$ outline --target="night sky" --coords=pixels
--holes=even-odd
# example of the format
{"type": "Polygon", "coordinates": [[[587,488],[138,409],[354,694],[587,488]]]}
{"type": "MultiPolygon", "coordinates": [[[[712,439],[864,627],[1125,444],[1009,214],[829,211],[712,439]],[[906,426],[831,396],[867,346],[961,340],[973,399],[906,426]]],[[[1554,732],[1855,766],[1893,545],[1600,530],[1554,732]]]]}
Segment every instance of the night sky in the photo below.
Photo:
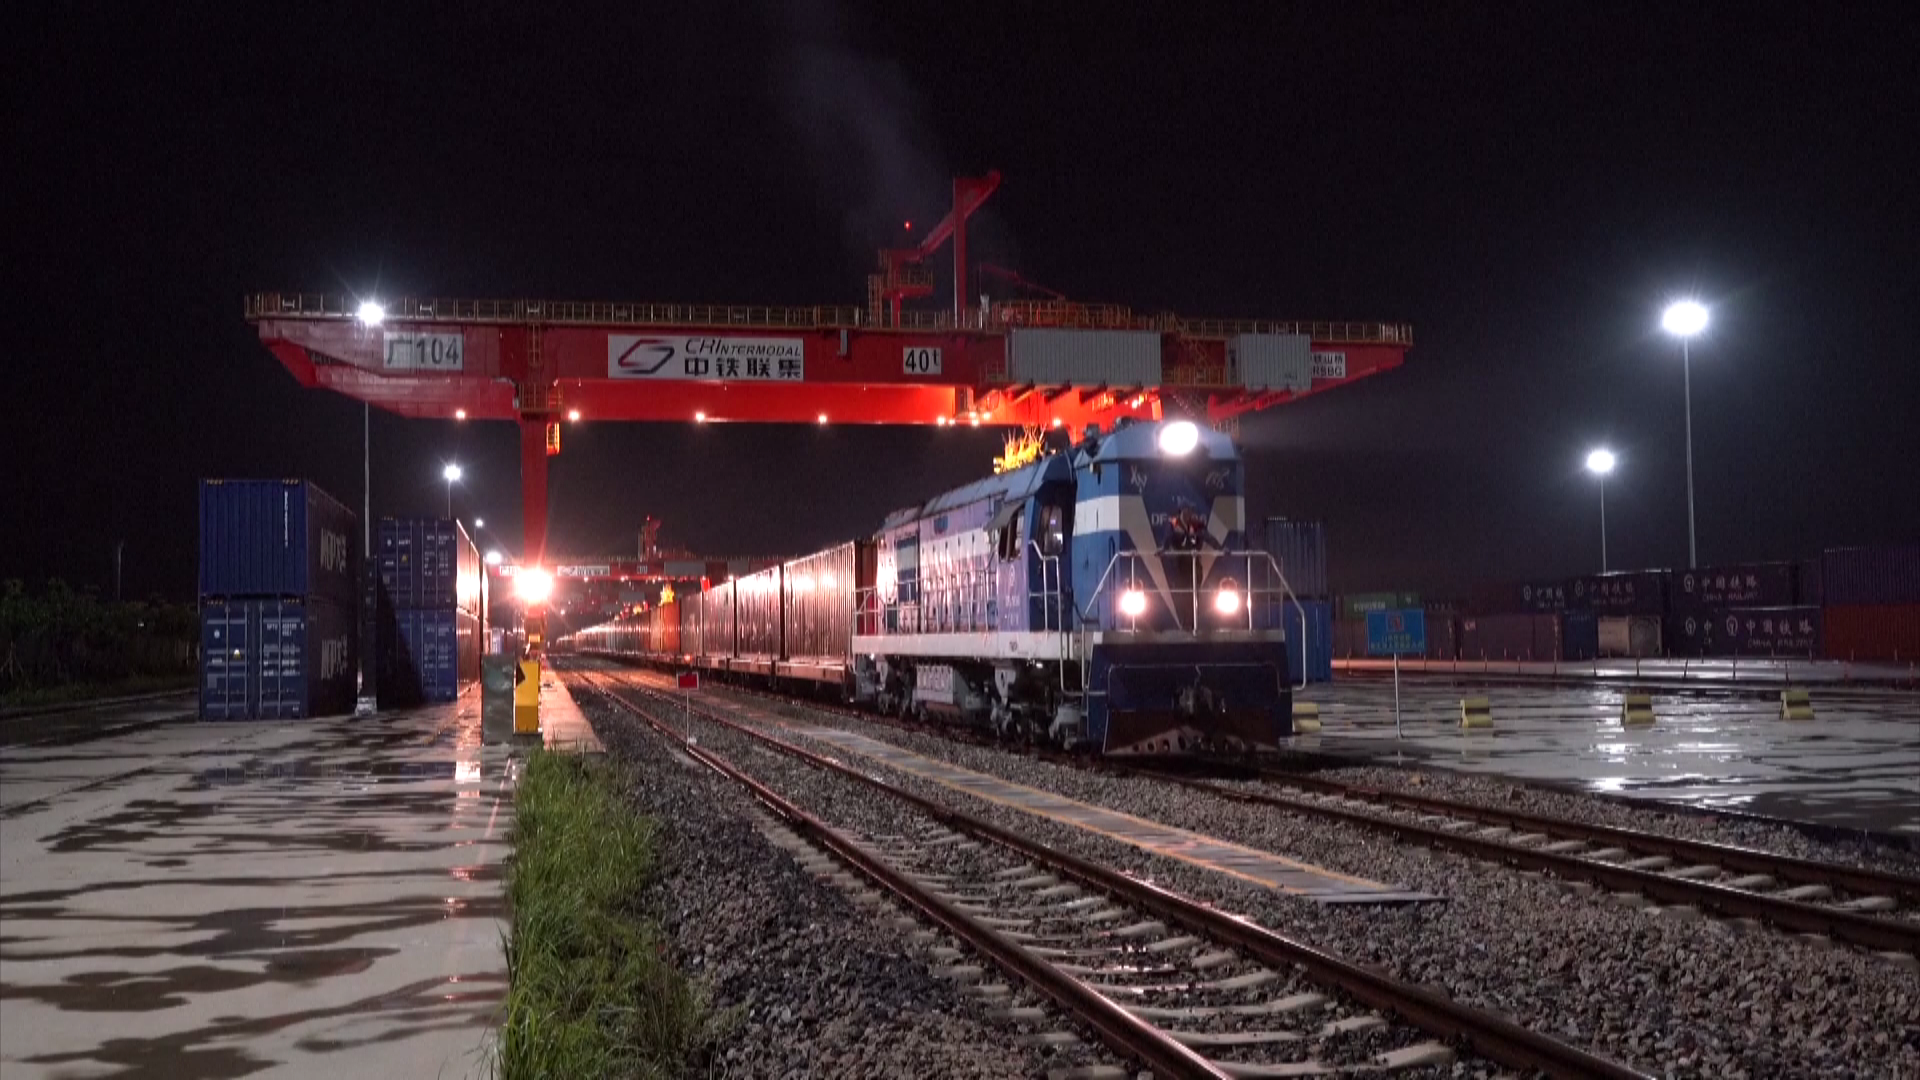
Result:
{"type": "MultiPolygon", "coordinates": [[[[1475,581],[1598,569],[1597,492],[1580,461],[1602,441],[1623,459],[1606,495],[1614,566],[1684,566],[1686,505],[1680,350],[1656,329],[1666,299],[1691,292],[1713,306],[1714,325],[1692,352],[1702,562],[1779,558],[1920,533],[1920,24],[1905,5],[1354,5],[1177,5],[1136,21],[1110,5],[626,5],[563,16],[516,6],[288,6],[40,5],[9,15],[4,121],[6,458],[0,576],[109,583],[113,541],[126,539],[126,593],[187,597],[194,587],[196,477],[303,475],[360,504],[360,405],[296,385],[241,319],[247,291],[756,303],[861,303],[876,249],[900,239],[899,222],[938,220],[950,176],[1002,169],[1006,179],[973,230],[975,254],[1077,298],[1194,315],[1411,321],[1418,342],[1403,369],[1246,421],[1250,514],[1326,518],[1335,587],[1459,591],[1475,581]]],[[[992,433],[922,429],[586,425],[570,430],[553,472],[553,549],[626,554],[645,514],[666,519],[665,539],[713,555],[804,551],[873,530],[883,513],[988,471],[998,440],[992,433]]],[[[467,466],[459,510],[488,517],[492,544],[518,545],[517,437],[511,426],[409,421],[373,416],[375,514],[439,512],[443,459],[467,466]]]]}

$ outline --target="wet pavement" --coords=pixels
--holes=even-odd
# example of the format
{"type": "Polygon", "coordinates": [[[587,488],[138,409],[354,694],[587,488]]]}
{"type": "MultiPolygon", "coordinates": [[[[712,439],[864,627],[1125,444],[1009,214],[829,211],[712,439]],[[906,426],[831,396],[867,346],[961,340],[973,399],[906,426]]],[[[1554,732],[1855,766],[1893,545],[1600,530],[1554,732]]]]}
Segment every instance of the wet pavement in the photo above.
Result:
{"type": "Polygon", "coordinates": [[[1344,679],[1310,688],[1299,700],[1319,702],[1324,732],[1291,740],[1295,748],[1373,759],[1384,765],[1402,761],[1637,798],[1666,800],[1789,820],[1832,829],[1873,831],[1920,848],[1920,694],[1906,691],[1829,688],[1812,690],[1816,720],[1782,721],[1777,692],[1654,693],[1656,723],[1650,728],[1626,728],[1620,723],[1622,688],[1460,687],[1435,678],[1402,677],[1402,737],[1395,737],[1392,683],[1385,679],[1344,679]],[[1460,702],[1464,694],[1489,697],[1495,726],[1491,732],[1460,730],[1460,702]]]}
{"type": "Polygon", "coordinates": [[[487,1051],[505,985],[502,865],[512,812],[508,751],[482,745],[478,695],[456,704],[377,716],[260,724],[173,722],[129,726],[97,738],[0,747],[0,1076],[13,1077],[463,1076],[488,1074],[487,1051]]]}

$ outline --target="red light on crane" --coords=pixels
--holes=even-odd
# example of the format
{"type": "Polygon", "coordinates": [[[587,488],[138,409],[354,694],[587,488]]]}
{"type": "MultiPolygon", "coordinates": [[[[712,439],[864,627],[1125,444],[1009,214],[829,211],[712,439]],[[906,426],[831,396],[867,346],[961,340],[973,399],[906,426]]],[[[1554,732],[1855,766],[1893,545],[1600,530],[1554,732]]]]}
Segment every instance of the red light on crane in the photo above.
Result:
{"type": "Polygon", "coordinates": [[[909,220],[903,223],[903,229],[910,231],[912,228],[912,222],[909,220]]]}

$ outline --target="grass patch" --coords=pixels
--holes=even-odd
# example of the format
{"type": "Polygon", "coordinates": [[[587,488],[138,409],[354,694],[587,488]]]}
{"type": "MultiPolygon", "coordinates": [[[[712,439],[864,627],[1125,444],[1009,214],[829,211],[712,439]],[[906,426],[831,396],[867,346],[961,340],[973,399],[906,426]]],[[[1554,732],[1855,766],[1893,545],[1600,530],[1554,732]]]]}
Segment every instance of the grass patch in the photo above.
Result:
{"type": "Polygon", "coordinates": [[[515,796],[514,850],[507,883],[512,916],[507,948],[510,983],[497,1053],[500,1076],[506,1080],[539,1077],[672,1077],[686,1074],[707,1033],[707,1010],[701,991],[667,961],[665,944],[641,910],[641,890],[653,870],[650,824],[625,799],[626,772],[608,760],[535,751],[530,759],[515,796]]]}

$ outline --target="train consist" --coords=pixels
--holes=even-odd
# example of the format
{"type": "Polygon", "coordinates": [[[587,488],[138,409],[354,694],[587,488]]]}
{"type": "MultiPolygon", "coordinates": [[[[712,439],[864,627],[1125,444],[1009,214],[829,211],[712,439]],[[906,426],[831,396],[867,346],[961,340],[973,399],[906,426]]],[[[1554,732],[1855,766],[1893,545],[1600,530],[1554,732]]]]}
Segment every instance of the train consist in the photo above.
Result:
{"type": "Polygon", "coordinates": [[[734,579],[624,620],[587,629],[557,643],[560,648],[783,685],[821,688],[876,710],[989,728],[1003,735],[1117,754],[1175,754],[1270,747],[1291,733],[1291,679],[1286,648],[1287,583],[1268,554],[1245,550],[1242,463],[1229,437],[1177,421],[1123,424],[1015,468],[889,515],[876,534],[734,579]]]}

